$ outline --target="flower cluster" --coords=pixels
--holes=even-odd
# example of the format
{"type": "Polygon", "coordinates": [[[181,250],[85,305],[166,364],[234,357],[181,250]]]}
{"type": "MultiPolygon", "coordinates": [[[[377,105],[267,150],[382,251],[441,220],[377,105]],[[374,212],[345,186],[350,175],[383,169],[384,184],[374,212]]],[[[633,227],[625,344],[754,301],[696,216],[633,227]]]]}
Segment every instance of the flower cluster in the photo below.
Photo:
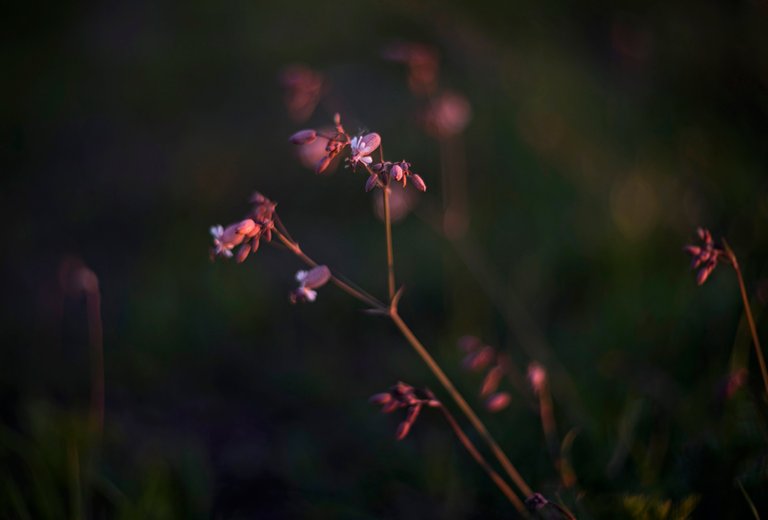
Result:
{"type": "Polygon", "coordinates": [[[719,260],[724,260],[727,258],[723,249],[715,244],[711,234],[708,229],[698,227],[697,234],[703,245],[699,246],[695,245],[688,245],[683,249],[693,257],[691,269],[699,269],[696,279],[698,285],[702,285],[708,278],[716,266],[719,260]]]}
{"type": "Polygon", "coordinates": [[[314,302],[317,296],[316,289],[326,284],[331,279],[331,271],[327,266],[323,265],[315,267],[308,271],[301,270],[296,273],[296,281],[299,282],[299,287],[290,293],[290,298],[291,303],[303,302],[314,302]]]}
{"type": "Polygon", "coordinates": [[[507,392],[497,390],[502,379],[509,371],[509,361],[505,356],[498,354],[493,347],[486,345],[477,337],[468,335],[460,338],[458,342],[459,348],[466,353],[463,363],[464,368],[473,371],[481,371],[489,367],[480,389],[480,396],[484,398],[486,409],[492,412],[497,412],[507,407],[511,400],[511,395],[507,392]]]}
{"type": "Polygon", "coordinates": [[[409,178],[414,187],[420,191],[426,191],[426,185],[422,177],[411,170],[411,164],[405,160],[397,162],[384,161],[381,152],[381,138],[379,134],[374,132],[353,136],[346,132],[341,122],[339,114],[334,117],[334,132],[325,133],[312,129],[301,130],[292,135],[288,140],[293,144],[303,146],[308,145],[319,139],[326,140],[325,152],[315,165],[315,172],[319,174],[325,171],[334,159],[342,153],[345,149],[349,148],[349,154],[346,160],[348,166],[355,170],[361,165],[369,175],[365,187],[367,192],[378,186],[383,188],[389,185],[390,181],[401,183],[405,188],[409,178]],[[379,149],[379,162],[374,162],[372,154],[379,149]]]}
{"type": "Polygon", "coordinates": [[[418,417],[421,410],[424,406],[432,407],[436,408],[442,406],[429,389],[418,391],[413,387],[403,382],[399,382],[386,392],[377,394],[371,397],[368,401],[374,404],[382,406],[381,413],[390,413],[402,408],[407,408],[406,418],[399,425],[396,432],[396,439],[401,440],[405,438],[418,417]]]}
{"type": "Polygon", "coordinates": [[[255,192],[249,201],[253,204],[253,209],[247,218],[224,227],[220,225],[213,226],[209,229],[214,241],[214,246],[211,251],[212,257],[219,256],[228,258],[235,256],[238,263],[243,262],[251,252],[258,250],[261,238],[264,238],[267,242],[271,241],[272,230],[274,229],[274,215],[276,204],[268,199],[260,193],[255,192]],[[238,246],[236,256],[232,251],[238,246]]]}

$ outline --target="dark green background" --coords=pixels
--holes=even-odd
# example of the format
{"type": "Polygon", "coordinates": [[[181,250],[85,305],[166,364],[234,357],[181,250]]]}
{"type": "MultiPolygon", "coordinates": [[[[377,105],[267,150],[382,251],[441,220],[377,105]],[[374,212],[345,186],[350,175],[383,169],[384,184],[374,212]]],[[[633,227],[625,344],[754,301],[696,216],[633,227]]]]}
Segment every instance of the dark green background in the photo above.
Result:
{"type": "MultiPolygon", "coordinates": [[[[87,451],[86,421],[90,388],[84,300],[61,292],[56,272],[66,256],[80,257],[99,277],[103,299],[107,414],[102,460],[80,483],[94,498],[85,508],[95,518],[509,518],[514,512],[436,414],[425,413],[404,442],[393,441],[397,419],[381,414],[365,400],[400,379],[439,391],[438,384],[387,320],[362,314],[358,304],[333,287],[323,288],[315,305],[290,306],[287,296],[300,263],[283,251],[265,247],[243,265],[208,261],[209,226],[239,219],[254,188],[277,200],[282,219],[308,252],[377,294],[385,294],[383,227],[373,214],[359,174],[314,175],[297,164],[286,137],[301,127],[287,117],[277,76],[285,64],[303,62],[325,73],[332,93],[307,124],[322,125],[339,109],[353,132],[362,126],[381,132],[388,156],[408,158],[430,186],[416,214],[394,227],[398,279],[407,285],[401,312],[477,408],[479,376],[462,372],[455,339],[470,332],[509,353],[522,369],[543,341],[574,381],[570,387],[552,370],[560,434],[578,428],[572,456],[582,496],[561,495],[581,518],[625,518],[622,497],[630,493],[677,502],[692,494],[701,498],[695,518],[745,518],[751,515],[736,479],[766,512],[766,431],[758,370],[751,370],[750,386],[723,406],[715,397],[735,349],[752,355],[734,274],[724,265],[699,289],[681,250],[701,224],[726,237],[740,258],[761,332],[768,256],[768,31],[767,2],[524,2],[472,5],[455,2],[139,2],[18,3],[3,15],[0,92],[0,201],[4,225],[2,344],[0,351],[0,517],[73,517],[71,447],[87,451]],[[433,44],[441,53],[441,84],[466,95],[475,113],[463,139],[467,157],[473,250],[483,265],[481,279],[422,216],[440,205],[439,148],[414,122],[417,103],[407,90],[404,68],[381,60],[381,47],[397,38],[433,44]],[[610,464],[624,442],[627,456],[610,464]]],[[[509,409],[483,418],[528,482],[553,500],[559,493],[537,418],[518,393],[509,409]]]]}

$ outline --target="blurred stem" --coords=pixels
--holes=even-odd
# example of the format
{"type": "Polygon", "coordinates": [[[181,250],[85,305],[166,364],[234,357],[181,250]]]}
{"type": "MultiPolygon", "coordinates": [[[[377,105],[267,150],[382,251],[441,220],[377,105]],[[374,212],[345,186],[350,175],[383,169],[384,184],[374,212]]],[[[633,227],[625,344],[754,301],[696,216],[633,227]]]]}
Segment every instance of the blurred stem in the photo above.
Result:
{"type": "Polygon", "coordinates": [[[461,428],[450,412],[441,404],[440,408],[449,424],[460,441],[475,460],[488,474],[493,481],[520,513],[525,515],[526,511],[523,502],[504,480],[487,462],[461,428]]]}
{"type": "MultiPolygon", "coordinates": [[[[386,305],[368,293],[361,289],[356,288],[339,278],[332,271],[331,282],[348,294],[353,297],[377,310],[386,311],[386,305]]],[[[303,252],[297,242],[292,241],[282,232],[276,229],[272,231],[284,245],[304,262],[311,267],[315,267],[319,264],[312,259],[303,252]]]]}
{"type": "Polygon", "coordinates": [[[728,244],[723,240],[725,251],[736,273],[740,291],[756,354],[756,355],[761,372],[766,392],[766,397],[768,397],[768,373],[757,333],[757,332],[742,274],[735,254],[728,244]]]}
{"type": "Polygon", "coordinates": [[[70,488],[71,508],[72,520],[79,520],[83,518],[83,507],[81,477],[81,473],[79,459],[79,453],[74,439],[69,439],[67,445],[67,453],[69,461],[71,484],[70,488]]]}
{"type": "Polygon", "coordinates": [[[390,189],[388,185],[382,187],[383,191],[384,211],[386,236],[387,256],[388,286],[388,292],[390,302],[394,298],[395,292],[395,280],[394,263],[391,225],[390,206],[390,189]]]}
{"type": "MultiPolygon", "coordinates": [[[[91,383],[92,387],[91,404],[91,426],[98,441],[103,433],[105,408],[103,330],[100,306],[101,297],[97,282],[86,290],[86,298],[87,312],[91,350],[91,383]]],[[[97,280],[94,273],[92,279],[97,280]]]]}
{"type": "Polygon", "coordinates": [[[455,387],[448,377],[423,345],[400,317],[394,304],[390,309],[390,316],[396,326],[440,382],[475,428],[489,447],[511,479],[520,490],[525,497],[531,496],[533,492],[497,443],[488,431],[483,423],[455,387]]]}

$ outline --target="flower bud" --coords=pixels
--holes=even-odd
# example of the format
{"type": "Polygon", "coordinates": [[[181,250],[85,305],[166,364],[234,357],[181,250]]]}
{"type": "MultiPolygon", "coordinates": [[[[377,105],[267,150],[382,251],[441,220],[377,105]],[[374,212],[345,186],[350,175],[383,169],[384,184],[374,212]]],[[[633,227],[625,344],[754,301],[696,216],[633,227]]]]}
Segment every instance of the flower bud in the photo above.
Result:
{"type": "Polygon", "coordinates": [[[500,392],[491,395],[485,402],[486,409],[491,412],[497,412],[507,407],[511,401],[511,397],[509,393],[505,392],[500,392]]]}
{"type": "Polygon", "coordinates": [[[365,192],[369,192],[376,187],[378,183],[378,179],[376,175],[370,175],[365,185],[365,192]]]}
{"type": "Polygon", "coordinates": [[[400,165],[394,164],[390,170],[390,175],[392,179],[398,182],[401,181],[404,174],[403,169],[399,166],[400,165]]]}
{"type": "Polygon", "coordinates": [[[408,434],[413,423],[406,421],[400,423],[397,429],[396,434],[396,440],[400,441],[404,439],[408,434]]]}
{"type": "Polygon", "coordinates": [[[247,243],[242,245],[241,245],[237,252],[236,259],[237,263],[241,263],[245,261],[251,251],[251,245],[247,243]]]}
{"type": "Polygon", "coordinates": [[[297,132],[290,137],[289,140],[292,144],[298,145],[302,145],[311,143],[317,138],[317,134],[315,130],[310,129],[306,129],[297,132]]]}
{"type": "Polygon", "coordinates": [[[380,393],[374,395],[369,398],[369,403],[376,405],[384,405],[392,401],[392,397],[390,393],[386,392],[380,393]]]}
{"type": "Polygon", "coordinates": [[[424,192],[425,192],[427,188],[425,183],[421,177],[417,174],[413,174],[411,177],[411,180],[417,190],[424,192]]]}
{"type": "Polygon", "coordinates": [[[325,156],[320,159],[317,164],[315,168],[315,172],[316,174],[320,174],[321,173],[327,169],[331,161],[330,157],[325,156]]]}
{"type": "Polygon", "coordinates": [[[503,370],[500,365],[496,365],[488,371],[483,381],[480,392],[480,395],[485,397],[496,391],[503,375],[503,370]]]}

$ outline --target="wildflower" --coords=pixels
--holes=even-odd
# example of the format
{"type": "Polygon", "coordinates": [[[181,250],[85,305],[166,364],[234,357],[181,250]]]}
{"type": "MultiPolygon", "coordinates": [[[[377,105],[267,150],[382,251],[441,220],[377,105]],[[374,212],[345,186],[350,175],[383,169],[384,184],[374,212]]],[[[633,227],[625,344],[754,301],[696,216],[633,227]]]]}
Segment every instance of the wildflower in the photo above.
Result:
{"type": "Polygon", "coordinates": [[[300,284],[298,288],[291,292],[290,297],[290,301],[294,304],[298,302],[314,302],[317,296],[317,292],[314,289],[321,287],[327,283],[331,277],[330,269],[324,265],[314,267],[314,268],[308,271],[299,270],[296,274],[296,280],[300,284]]]}
{"type": "Polygon", "coordinates": [[[436,138],[446,138],[460,134],[469,122],[472,115],[472,110],[470,104],[464,97],[459,94],[451,92],[445,92],[434,99],[422,115],[422,122],[427,133],[436,138]]]}
{"type": "Polygon", "coordinates": [[[725,260],[724,250],[716,245],[709,230],[699,227],[697,230],[698,237],[704,244],[700,246],[694,245],[686,245],[683,249],[693,257],[691,267],[693,269],[699,269],[696,279],[698,285],[702,285],[708,278],[716,266],[719,260],[725,260]]]}
{"type": "Polygon", "coordinates": [[[250,202],[254,205],[249,217],[226,227],[219,225],[209,228],[214,241],[214,247],[211,251],[212,256],[221,256],[227,258],[235,256],[237,263],[243,263],[250,253],[258,250],[261,238],[270,241],[274,224],[274,216],[276,204],[260,193],[256,191],[251,197],[250,202]],[[236,256],[232,250],[239,246],[236,256]]]}
{"type": "Polygon", "coordinates": [[[382,413],[389,413],[405,407],[407,411],[405,420],[400,423],[396,431],[396,439],[401,440],[405,438],[418,417],[423,406],[434,407],[439,407],[442,405],[428,389],[419,392],[412,386],[402,382],[398,382],[397,384],[390,388],[387,392],[376,394],[369,399],[370,403],[382,406],[382,413]]]}
{"type": "Polygon", "coordinates": [[[213,237],[214,241],[215,254],[220,256],[233,257],[232,249],[243,242],[254,231],[256,224],[252,219],[246,219],[240,222],[232,224],[224,228],[220,225],[211,227],[210,232],[213,237]]]}
{"type": "Polygon", "coordinates": [[[373,160],[370,156],[380,145],[381,141],[379,134],[375,133],[371,133],[352,138],[350,142],[351,151],[351,155],[348,160],[350,164],[354,167],[360,162],[370,165],[373,160]]]}

